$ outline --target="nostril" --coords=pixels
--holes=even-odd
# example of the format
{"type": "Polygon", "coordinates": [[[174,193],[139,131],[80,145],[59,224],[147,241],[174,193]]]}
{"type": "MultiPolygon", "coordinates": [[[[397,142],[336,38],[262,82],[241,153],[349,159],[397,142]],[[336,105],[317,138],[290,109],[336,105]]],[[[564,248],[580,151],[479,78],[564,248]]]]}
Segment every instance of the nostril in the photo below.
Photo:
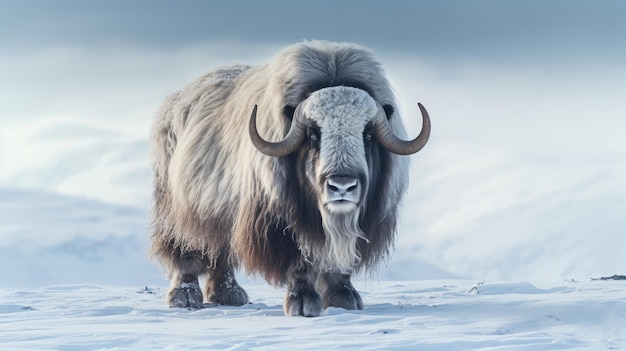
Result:
{"type": "Polygon", "coordinates": [[[328,190],[331,192],[338,192],[340,191],[338,187],[330,183],[330,181],[328,181],[327,184],[328,190]]]}
{"type": "Polygon", "coordinates": [[[335,177],[327,180],[326,184],[328,192],[343,195],[354,192],[358,190],[359,183],[357,179],[346,177],[335,177]]]}

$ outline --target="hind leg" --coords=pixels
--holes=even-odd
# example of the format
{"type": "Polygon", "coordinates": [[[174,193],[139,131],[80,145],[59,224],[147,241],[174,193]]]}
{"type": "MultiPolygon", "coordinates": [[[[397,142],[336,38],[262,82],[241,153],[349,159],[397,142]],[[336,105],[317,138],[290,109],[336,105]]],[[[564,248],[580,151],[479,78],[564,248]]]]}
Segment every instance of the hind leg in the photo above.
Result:
{"type": "Polygon", "coordinates": [[[209,269],[209,275],[206,284],[205,291],[206,301],[225,305],[240,306],[246,304],[248,301],[248,296],[244,289],[238,284],[235,278],[233,265],[227,259],[228,254],[221,254],[213,265],[209,269]]]}
{"type": "Polygon", "coordinates": [[[351,274],[330,273],[326,273],[319,276],[317,283],[317,289],[321,294],[324,308],[331,307],[337,307],[349,310],[363,310],[363,302],[358,292],[350,282],[351,274]]]}

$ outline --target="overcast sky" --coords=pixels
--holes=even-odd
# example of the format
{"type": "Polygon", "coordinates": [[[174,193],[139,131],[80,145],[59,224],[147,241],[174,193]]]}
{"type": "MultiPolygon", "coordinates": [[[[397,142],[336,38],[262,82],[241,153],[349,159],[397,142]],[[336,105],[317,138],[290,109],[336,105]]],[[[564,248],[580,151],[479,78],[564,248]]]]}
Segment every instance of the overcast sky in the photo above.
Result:
{"type": "Polygon", "coordinates": [[[0,37],[4,48],[42,47],[60,45],[90,46],[115,43],[125,43],[131,45],[173,48],[204,41],[229,40],[249,42],[293,42],[305,39],[322,39],[358,42],[378,49],[403,51],[441,58],[545,59],[551,57],[560,59],[625,58],[626,16],[626,3],[618,0],[596,1],[564,0],[485,0],[471,1],[451,0],[405,1],[399,0],[377,1],[370,0],[348,1],[319,0],[306,2],[294,1],[161,1],[141,0],[83,1],[79,0],[41,1],[24,0],[20,1],[3,1],[0,5],[0,37]]]}
{"type": "Polygon", "coordinates": [[[547,76],[538,89],[555,89],[553,82],[571,80],[565,86],[573,87],[590,84],[619,85],[626,57],[626,2],[617,0],[597,1],[555,0],[406,1],[398,0],[381,1],[363,0],[344,1],[322,0],[308,2],[292,1],[164,1],[134,0],[85,1],[77,0],[42,1],[0,1],[0,88],[4,101],[0,107],[0,119],[10,126],[46,114],[67,114],[90,102],[85,93],[102,94],[100,110],[113,118],[122,114],[115,106],[125,111],[135,108],[124,103],[133,99],[135,103],[166,94],[165,86],[172,90],[215,65],[238,61],[255,63],[265,61],[281,47],[306,39],[320,39],[355,42],[372,48],[383,61],[390,73],[404,76],[397,61],[401,58],[419,72],[432,72],[438,80],[453,79],[468,73],[468,67],[487,68],[485,84],[490,80],[516,70],[508,91],[514,90],[520,76],[547,76]],[[115,85],[119,94],[111,97],[115,85]]]}

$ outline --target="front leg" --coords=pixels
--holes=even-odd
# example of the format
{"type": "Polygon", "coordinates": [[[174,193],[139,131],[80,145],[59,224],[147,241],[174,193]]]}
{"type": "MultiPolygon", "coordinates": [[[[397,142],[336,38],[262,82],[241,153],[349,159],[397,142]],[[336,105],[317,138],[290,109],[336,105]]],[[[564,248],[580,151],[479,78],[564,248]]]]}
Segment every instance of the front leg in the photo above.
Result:
{"type": "Polygon", "coordinates": [[[358,292],[350,282],[351,274],[329,273],[325,273],[320,276],[317,282],[317,287],[322,295],[324,308],[331,307],[337,307],[349,310],[363,310],[363,302],[358,292]]]}
{"type": "Polygon", "coordinates": [[[166,253],[171,260],[171,282],[167,297],[167,302],[170,307],[174,307],[198,309],[203,307],[203,295],[198,281],[198,277],[205,272],[205,261],[201,253],[196,251],[192,251],[184,253],[178,248],[170,245],[166,253]]]}
{"type": "Polygon", "coordinates": [[[315,289],[315,282],[318,275],[305,263],[301,263],[298,267],[290,269],[288,280],[288,289],[284,303],[284,311],[287,316],[299,316],[312,317],[319,316],[322,310],[322,301],[320,296],[315,289]]]}
{"type": "Polygon", "coordinates": [[[203,296],[199,284],[197,275],[193,274],[178,274],[171,280],[171,284],[167,296],[167,301],[170,307],[175,307],[195,309],[199,309],[203,307],[203,296]]]}

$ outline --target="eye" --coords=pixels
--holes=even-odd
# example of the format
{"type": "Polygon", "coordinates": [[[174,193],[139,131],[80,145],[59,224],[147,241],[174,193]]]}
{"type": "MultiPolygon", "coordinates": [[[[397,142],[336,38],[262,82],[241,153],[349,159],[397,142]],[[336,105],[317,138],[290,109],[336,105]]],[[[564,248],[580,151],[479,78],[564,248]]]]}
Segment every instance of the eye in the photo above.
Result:
{"type": "Polygon", "coordinates": [[[308,127],[310,128],[307,128],[307,136],[311,143],[313,144],[317,144],[319,141],[319,133],[320,133],[318,129],[312,127],[308,127]]]}
{"type": "Polygon", "coordinates": [[[370,128],[366,128],[364,132],[364,140],[367,141],[372,141],[374,136],[374,132],[373,128],[369,127],[370,128]]]}

